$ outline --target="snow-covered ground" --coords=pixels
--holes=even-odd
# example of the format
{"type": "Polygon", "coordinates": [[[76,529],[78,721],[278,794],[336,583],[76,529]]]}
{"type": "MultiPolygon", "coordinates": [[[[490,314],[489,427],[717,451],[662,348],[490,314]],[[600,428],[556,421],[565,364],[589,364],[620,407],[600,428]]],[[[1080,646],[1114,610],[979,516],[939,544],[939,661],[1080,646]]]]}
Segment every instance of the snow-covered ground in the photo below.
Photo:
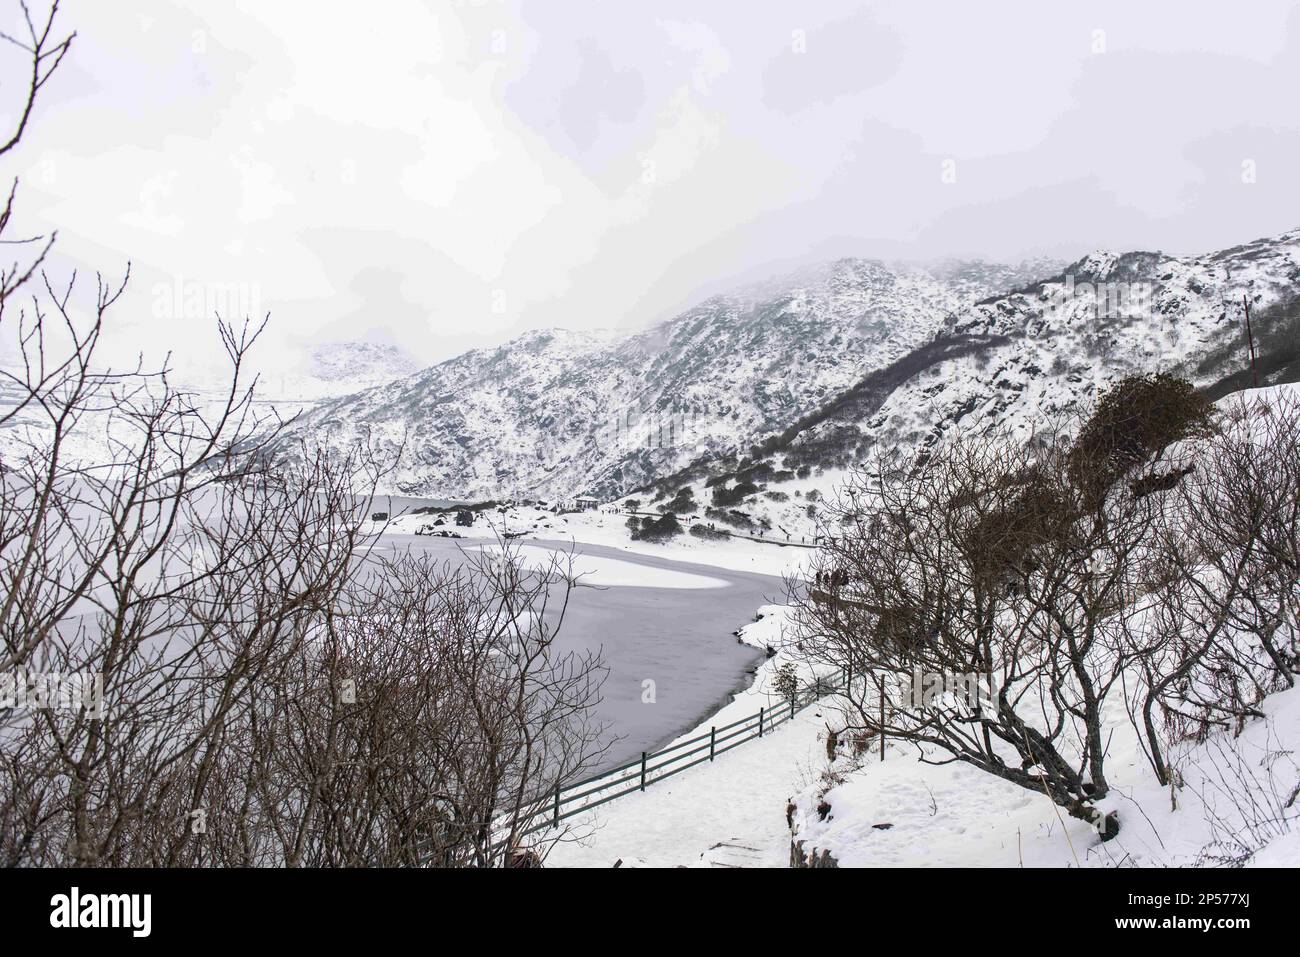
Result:
{"type": "MultiPolygon", "coordinates": [[[[842,867],[895,866],[1157,867],[1218,866],[1246,861],[1252,866],[1300,866],[1300,691],[1299,687],[1274,694],[1261,705],[1265,717],[1248,722],[1239,736],[1221,732],[1200,743],[1183,742],[1168,755],[1178,778],[1173,788],[1158,784],[1118,694],[1110,699],[1106,716],[1108,797],[1097,806],[1118,813],[1121,833],[1105,843],[1087,823],[1066,816],[1049,798],[960,763],[925,764],[917,747],[888,742],[883,761],[874,745],[857,757],[841,746],[831,759],[826,750],[827,729],[846,724],[835,699],[826,699],[761,739],[750,741],[719,758],[572,820],[572,836],[554,847],[547,862],[554,866],[629,866],[788,866],[793,838],[806,852],[827,853],[842,867]]],[[[771,682],[786,658],[782,651],[762,664],[753,685],[717,713],[677,738],[681,741],[776,703],[771,682]]],[[[784,606],[765,606],[760,620],[741,631],[744,640],[759,647],[784,648],[792,629],[784,606]]],[[[729,542],[724,546],[696,544],[692,561],[734,560],[743,550],[774,549],[765,544],[729,542]]],[[[1285,387],[1253,391],[1219,403],[1273,402],[1300,389],[1285,387]]],[[[575,537],[595,528],[618,534],[589,514],[567,526],[575,537]]],[[[625,546],[659,551],[674,547],[624,542],[625,546]]]]}
{"type": "Polygon", "coordinates": [[[444,515],[408,514],[395,517],[386,523],[390,532],[408,534],[423,529],[471,540],[488,541],[506,535],[545,541],[600,545],[677,561],[706,564],[724,568],[778,576],[797,572],[812,554],[809,548],[737,538],[721,541],[706,541],[685,533],[665,543],[633,541],[626,526],[627,516],[614,508],[557,514],[531,505],[516,505],[503,510],[482,511],[471,526],[456,526],[454,511],[444,515]],[[445,523],[438,527],[433,524],[441,516],[445,523]]]}
{"type": "MultiPolygon", "coordinates": [[[[806,850],[829,851],[840,866],[1054,867],[1207,866],[1241,855],[1243,844],[1263,847],[1249,862],[1255,866],[1300,866],[1300,811],[1293,793],[1300,782],[1300,760],[1289,746],[1300,737],[1300,687],[1272,696],[1265,703],[1266,718],[1251,723],[1239,737],[1217,736],[1176,756],[1183,785],[1172,792],[1156,783],[1121,710],[1110,716],[1111,742],[1107,766],[1113,792],[1101,808],[1118,811],[1123,827],[1119,836],[1104,844],[1090,826],[1064,815],[1049,799],[962,764],[922,764],[915,748],[889,744],[882,762],[875,747],[856,760],[840,750],[833,762],[826,759],[826,730],[842,726],[837,701],[829,697],[768,734],[683,773],[571,820],[571,835],[552,849],[548,866],[687,866],[789,866],[792,836],[803,842],[806,850]],[[1291,819],[1291,826],[1263,823],[1271,815],[1291,819]],[[794,836],[785,818],[793,800],[794,836]]],[[[678,741],[741,718],[775,702],[770,682],[785,658],[780,654],[762,665],[752,687],[678,741]]],[[[766,606],[761,620],[743,630],[747,642],[779,647],[788,624],[783,606],[766,606]]]]}
{"type": "MultiPolygon", "coordinates": [[[[784,817],[787,799],[814,782],[824,756],[825,708],[814,704],[763,737],[752,739],[708,762],[568,821],[570,836],[554,846],[547,860],[548,866],[610,866],[620,858],[625,866],[787,866],[791,836],[784,817]]],[[[776,672],[787,660],[783,652],[761,664],[752,685],[713,715],[675,740],[680,741],[751,715],[779,702],[771,687],[776,672]]],[[[787,620],[783,606],[763,606],[759,620],[741,630],[741,639],[759,648],[783,646],[787,620]]]]}
{"type": "Polygon", "coordinates": [[[789,861],[790,833],[784,818],[785,796],[796,794],[813,774],[819,751],[820,709],[810,708],[763,738],[754,739],[718,758],[715,763],[706,763],[573,820],[573,837],[557,844],[547,858],[547,866],[578,867],[607,867],[622,859],[624,866],[716,866],[785,867],[789,861]]]}
{"type": "Polygon", "coordinates": [[[844,783],[820,793],[817,785],[802,794],[795,822],[806,847],[829,851],[842,866],[1201,866],[1220,864],[1256,843],[1268,845],[1251,863],[1300,867],[1300,807],[1295,807],[1294,791],[1300,781],[1300,764],[1290,746],[1300,737],[1300,689],[1292,689],[1265,700],[1266,718],[1251,723],[1237,739],[1223,733],[1181,754],[1176,765],[1184,783],[1171,791],[1156,782],[1123,715],[1113,715],[1108,730],[1113,732],[1107,765],[1112,794],[1099,806],[1118,812],[1123,827],[1118,836],[1104,844],[1089,825],[1067,817],[1046,798],[962,764],[935,766],[918,762],[916,749],[890,748],[883,763],[868,761],[844,783]],[[1277,813],[1290,819],[1291,825],[1251,823],[1257,811],[1261,818],[1277,813]],[[822,800],[830,808],[823,821],[815,808],[822,800]]]}
{"type": "MultiPolygon", "coordinates": [[[[649,566],[552,547],[530,544],[520,550],[519,557],[525,568],[544,569],[557,562],[585,585],[600,587],[640,587],[686,589],[705,589],[722,587],[726,584],[723,580],[662,567],[649,566]]],[[[500,545],[469,545],[466,550],[482,549],[500,552],[500,545]]]]}

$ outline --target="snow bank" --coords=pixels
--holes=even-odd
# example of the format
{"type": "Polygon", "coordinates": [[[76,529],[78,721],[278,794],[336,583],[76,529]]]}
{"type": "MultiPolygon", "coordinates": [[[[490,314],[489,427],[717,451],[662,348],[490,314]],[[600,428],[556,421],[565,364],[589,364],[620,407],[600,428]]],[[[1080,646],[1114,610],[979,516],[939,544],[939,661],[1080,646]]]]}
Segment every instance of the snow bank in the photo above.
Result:
{"type": "Polygon", "coordinates": [[[443,534],[470,540],[495,540],[500,535],[525,539],[599,545],[676,561],[689,562],[776,576],[798,573],[813,553],[811,549],[735,538],[721,541],[706,541],[684,533],[665,543],[633,541],[626,526],[627,515],[612,509],[558,514],[532,506],[517,505],[479,513],[471,526],[456,526],[453,513],[398,516],[388,523],[387,532],[403,534],[420,533],[443,534]],[[441,517],[443,525],[434,524],[441,517]]]}
{"type": "Polygon", "coordinates": [[[1260,847],[1250,863],[1282,867],[1300,863],[1300,806],[1284,806],[1300,782],[1300,765],[1285,743],[1300,739],[1300,691],[1299,687],[1274,695],[1265,702],[1266,718],[1250,723],[1238,738],[1223,733],[1181,753],[1175,761],[1182,783],[1172,790],[1158,785],[1123,714],[1111,715],[1107,771],[1113,792],[1098,806],[1119,812],[1123,830],[1104,844],[1090,826],[1067,816],[1046,798],[962,764],[923,764],[916,748],[889,747],[885,762],[868,761],[852,772],[842,756],[830,767],[846,776],[845,782],[825,790],[814,784],[799,795],[794,826],[807,849],[828,850],[841,866],[1202,866],[1232,863],[1260,847]],[[829,805],[824,817],[817,808],[829,805]]]}

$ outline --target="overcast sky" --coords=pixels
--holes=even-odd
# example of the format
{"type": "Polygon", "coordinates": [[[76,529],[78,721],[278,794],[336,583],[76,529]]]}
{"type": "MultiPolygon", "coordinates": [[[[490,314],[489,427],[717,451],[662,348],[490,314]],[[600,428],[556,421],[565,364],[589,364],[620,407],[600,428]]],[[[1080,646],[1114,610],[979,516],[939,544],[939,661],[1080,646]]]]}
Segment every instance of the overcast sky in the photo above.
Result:
{"type": "Polygon", "coordinates": [[[272,315],[274,356],[314,339],[389,338],[429,362],[543,326],[633,328],[670,315],[704,295],[794,264],[852,254],[890,258],[1076,256],[1096,247],[1197,253],[1300,226],[1300,11],[1287,2],[1141,3],[808,2],[389,0],[372,3],[182,0],[130,4],[65,0],[64,26],[79,33],[68,62],[47,88],[32,133],[2,172],[24,179],[18,218],[26,232],[58,227],[64,264],[113,271],[134,262],[132,293],[115,318],[114,345],[205,355],[212,345],[207,319],[158,304],[163,289],[186,283],[230,284],[272,315]]]}

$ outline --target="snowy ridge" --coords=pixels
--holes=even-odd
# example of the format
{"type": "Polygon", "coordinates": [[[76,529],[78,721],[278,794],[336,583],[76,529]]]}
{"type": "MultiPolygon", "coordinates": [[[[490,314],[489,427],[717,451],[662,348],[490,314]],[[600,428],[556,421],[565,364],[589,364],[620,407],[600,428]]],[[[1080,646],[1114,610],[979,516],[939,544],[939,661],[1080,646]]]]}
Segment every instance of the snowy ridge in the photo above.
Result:
{"type": "Polygon", "coordinates": [[[875,443],[930,445],[952,429],[979,429],[995,424],[1026,434],[1034,419],[1070,415],[1087,405],[1108,384],[1132,373],[1159,371],[1179,373],[1201,386],[1210,386],[1246,365],[1246,345],[1242,329],[1241,299],[1247,296],[1257,317],[1256,336],[1272,333],[1283,317],[1270,315],[1269,310],[1293,305],[1300,289],[1300,230],[1273,240],[1189,260],[1144,253],[1089,255],[1060,274],[1027,290],[975,305],[946,322],[943,335],[987,337],[994,340],[988,349],[935,364],[890,396],[860,428],[875,443]]]}
{"type": "Polygon", "coordinates": [[[1017,267],[947,263],[940,278],[923,268],[847,258],[717,297],[632,337],[553,330],[531,332],[499,348],[475,350],[410,377],[324,405],[311,414],[298,432],[337,448],[368,440],[394,456],[403,449],[386,491],[457,499],[564,498],[587,491],[607,498],[673,472],[701,457],[735,452],[821,406],[873,370],[901,358],[934,337],[951,314],[975,300],[1030,280],[1034,275],[1017,267]]]}
{"type": "MultiPolygon", "coordinates": [[[[253,415],[268,420],[288,420],[309,410],[322,401],[380,385],[409,374],[418,369],[418,363],[397,346],[359,341],[340,341],[312,345],[296,361],[269,368],[263,356],[254,351],[253,358],[263,361],[260,369],[245,368],[240,376],[243,389],[250,386],[254,374],[258,377],[252,404],[253,415]]],[[[113,456],[110,433],[119,441],[133,441],[134,429],[111,421],[107,409],[86,414],[80,427],[64,438],[64,456],[87,463],[104,463],[113,456]]],[[[199,408],[215,421],[228,399],[230,371],[227,365],[209,368],[188,364],[168,370],[171,386],[195,397],[199,408]]],[[[48,418],[34,409],[13,417],[0,432],[0,455],[22,457],[29,453],[32,442],[39,447],[50,438],[48,418]]],[[[22,402],[22,391],[6,378],[0,381],[0,410],[12,408],[22,402]]],[[[21,380],[24,373],[17,361],[11,361],[5,371],[21,380]]]]}
{"type": "Polygon", "coordinates": [[[1071,416],[1108,384],[1132,372],[1173,371],[1211,389],[1246,373],[1241,297],[1251,301],[1257,342],[1274,382],[1299,375],[1300,231],[1196,257],[1097,251],[1064,268],[1040,261],[1015,267],[959,262],[925,267],[846,258],[718,296],[634,337],[552,330],[529,333],[496,349],[476,350],[404,379],[321,405],[296,433],[338,448],[368,440],[397,461],[385,491],[463,499],[563,499],[582,493],[606,499],[666,491],[735,473],[758,460],[781,472],[823,474],[851,466],[879,446],[923,449],[954,429],[1029,428],[1031,422],[1071,416]]]}
{"type": "MultiPolygon", "coordinates": [[[[1184,376],[1216,397],[1251,383],[1241,301],[1248,298],[1263,383],[1300,380],[1300,229],[1282,235],[1200,257],[1178,258],[1149,253],[1094,252],[1053,276],[1016,291],[978,302],[946,318],[932,338],[890,364],[884,362],[812,415],[774,436],[758,437],[748,456],[703,460],[632,496],[661,501],[689,485],[697,501],[708,503],[713,485],[748,481],[760,488],[732,506],[736,520],[795,541],[813,534],[808,493],[831,494],[844,471],[881,449],[920,452],[952,434],[1002,429],[1024,438],[1047,422],[1066,426],[1110,384],[1133,373],[1164,371],[1184,376]]],[[[881,351],[882,358],[892,360],[897,351],[881,351]]]]}

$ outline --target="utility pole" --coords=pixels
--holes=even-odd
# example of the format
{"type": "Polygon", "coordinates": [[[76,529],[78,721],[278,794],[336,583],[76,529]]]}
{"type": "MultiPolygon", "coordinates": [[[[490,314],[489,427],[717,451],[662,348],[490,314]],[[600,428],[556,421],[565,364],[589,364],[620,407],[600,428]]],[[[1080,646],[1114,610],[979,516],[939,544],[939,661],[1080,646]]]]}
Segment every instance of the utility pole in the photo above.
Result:
{"type": "Polygon", "coordinates": [[[1258,388],[1259,384],[1256,360],[1256,356],[1253,339],[1253,334],[1250,317],[1249,304],[1247,296],[1243,294],[1243,304],[1245,320],[1245,325],[1248,342],[1252,375],[1253,387],[1258,388]]]}
{"type": "Polygon", "coordinates": [[[879,703],[880,714],[879,723],[880,734],[879,749],[879,756],[882,763],[885,759],[885,718],[886,712],[884,674],[878,675],[879,703]]]}

